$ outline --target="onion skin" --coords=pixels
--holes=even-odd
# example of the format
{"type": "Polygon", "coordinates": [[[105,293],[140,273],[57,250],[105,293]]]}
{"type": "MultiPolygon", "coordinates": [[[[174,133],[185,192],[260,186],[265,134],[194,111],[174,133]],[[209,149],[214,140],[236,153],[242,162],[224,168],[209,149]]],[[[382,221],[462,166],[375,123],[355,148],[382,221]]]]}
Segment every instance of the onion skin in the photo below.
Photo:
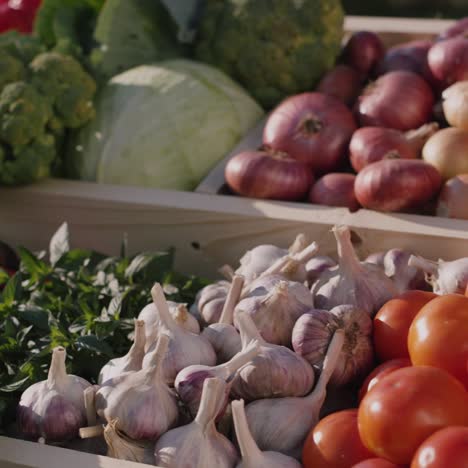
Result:
{"type": "Polygon", "coordinates": [[[389,48],[380,64],[378,68],[378,74],[381,75],[398,70],[404,70],[416,73],[422,76],[429,83],[436,85],[436,81],[428,64],[428,52],[435,43],[430,40],[415,40],[389,48]]]}
{"type": "Polygon", "coordinates": [[[356,197],[363,207],[380,211],[394,212],[411,210],[422,206],[436,195],[441,185],[441,178],[436,168],[420,160],[383,160],[371,164],[362,170],[356,178],[355,187],[356,197]]]}
{"type": "Polygon", "coordinates": [[[356,128],[356,122],[350,110],[336,98],[320,93],[303,93],[289,98],[284,101],[272,112],[266,123],[263,134],[263,142],[265,147],[275,151],[285,152],[295,159],[308,165],[315,174],[330,172],[339,167],[344,158],[351,137],[356,128]]]}
{"type": "Polygon", "coordinates": [[[456,127],[468,131],[468,80],[464,80],[456,83],[445,89],[442,94],[442,106],[444,117],[450,126],[456,127]]]}
{"type": "Polygon", "coordinates": [[[343,50],[341,61],[354,68],[365,76],[369,76],[384,56],[385,52],[385,47],[379,36],[373,32],[367,31],[358,31],[352,35],[343,50]]]}
{"type": "Polygon", "coordinates": [[[404,133],[394,129],[378,127],[362,127],[354,133],[349,146],[351,164],[355,171],[358,172],[368,165],[379,160],[392,158],[407,159],[416,159],[419,155],[415,148],[411,145],[405,137],[404,133]]]}
{"type": "Polygon", "coordinates": [[[249,197],[266,199],[287,200],[300,200],[304,198],[313,182],[313,175],[309,168],[301,162],[293,159],[283,153],[275,153],[263,151],[245,151],[231,158],[225,169],[225,179],[231,189],[238,194],[249,197]]]}
{"type": "Polygon", "coordinates": [[[343,173],[329,173],[321,178],[313,185],[309,194],[309,201],[314,204],[341,207],[347,207],[351,212],[359,210],[360,205],[356,198],[354,191],[355,175],[343,173]]]}
{"type": "Polygon", "coordinates": [[[452,38],[461,35],[466,36],[468,33],[468,16],[457,21],[450,27],[438,36],[437,40],[444,40],[452,38]]]}
{"type": "Polygon", "coordinates": [[[468,173],[459,175],[447,181],[443,187],[438,199],[437,210],[436,212],[437,216],[468,220],[468,173]]]}
{"type": "Polygon", "coordinates": [[[428,56],[428,60],[429,66],[435,78],[442,82],[447,86],[455,82],[468,79],[468,40],[462,36],[458,36],[453,38],[436,43],[429,51],[428,56]]]}
{"type": "Polygon", "coordinates": [[[434,102],[434,96],[430,87],[424,79],[412,72],[399,70],[383,75],[367,87],[358,99],[356,111],[361,126],[372,126],[392,128],[404,131],[419,127],[431,119],[434,102]]]}
{"type": "Polygon", "coordinates": [[[338,99],[348,106],[352,106],[361,92],[363,86],[360,74],[353,68],[347,65],[339,64],[323,76],[316,89],[317,92],[332,96],[338,99]]]}
{"type": "Polygon", "coordinates": [[[426,143],[423,148],[422,154],[425,161],[435,167],[439,172],[444,180],[450,179],[460,174],[464,174],[468,173],[468,131],[455,128],[447,128],[439,131],[432,136],[426,143]]]}

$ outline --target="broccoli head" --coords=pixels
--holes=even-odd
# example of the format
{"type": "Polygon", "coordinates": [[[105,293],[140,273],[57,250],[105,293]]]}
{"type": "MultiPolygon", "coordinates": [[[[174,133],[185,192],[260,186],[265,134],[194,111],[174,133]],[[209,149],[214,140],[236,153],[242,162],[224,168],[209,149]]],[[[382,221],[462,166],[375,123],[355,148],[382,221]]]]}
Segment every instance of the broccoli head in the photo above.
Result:
{"type": "Polygon", "coordinates": [[[56,117],[61,120],[64,126],[70,128],[80,128],[95,116],[93,100],[96,90],[96,82],[73,57],[56,52],[46,52],[37,56],[30,64],[31,82],[51,103],[56,117]]]}
{"type": "Polygon", "coordinates": [[[0,95],[0,142],[6,143],[14,147],[22,146],[26,145],[43,134],[47,123],[52,116],[52,110],[47,98],[43,97],[33,86],[23,81],[7,84],[3,89],[0,95]]]}
{"type": "Polygon", "coordinates": [[[8,53],[22,62],[25,67],[39,54],[45,51],[44,47],[37,38],[30,35],[21,34],[16,31],[9,31],[0,35],[0,53],[8,53]]]}
{"type": "Polygon", "coordinates": [[[0,144],[0,185],[19,185],[34,182],[50,175],[50,168],[52,163],[56,157],[56,148],[54,136],[44,133],[26,145],[13,148],[4,144],[0,144]]]}
{"type": "Polygon", "coordinates": [[[344,14],[340,0],[207,0],[200,26],[196,49],[196,58],[217,66],[240,83],[266,108],[271,108],[286,96],[313,89],[323,73],[332,67],[340,50],[343,28],[344,14]]]}
{"type": "Polygon", "coordinates": [[[24,66],[22,62],[13,56],[7,53],[0,53],[0,90],[7,84],[24,79],[26,71],[24,66]]]}

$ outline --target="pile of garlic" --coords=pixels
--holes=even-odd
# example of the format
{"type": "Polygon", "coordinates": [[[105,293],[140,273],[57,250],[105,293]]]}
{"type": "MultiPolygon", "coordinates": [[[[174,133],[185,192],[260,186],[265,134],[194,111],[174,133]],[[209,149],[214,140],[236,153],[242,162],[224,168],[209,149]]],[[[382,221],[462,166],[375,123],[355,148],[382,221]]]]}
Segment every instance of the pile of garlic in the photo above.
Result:
{"type": "MultiPolygon", "coordinates": [[[[167,303],[161,286],[157,282],[151,291],[153,302],[145,307],[135,321],[134,343],[125,356],[112,360],[103,367],[96,386],[65,372],[66,350],[60,347],[53,350],[48,380],[34,384],[23,393],[18,409],[18,428],[25,438],[63,444],[81,437],[97,442],[82,448],[116,458],[173,468],[188,467],[283,466],[299,467],[301,449],[307,435],[317,422],[327,394],[327,387],[341,388],[365,375],[373,364],[373,350],[371,341],[372,317],[385,302],[422,279],[421,269],[431,273],[430,279],[441,289],[455,286],[446,280],[447,264],[431,264],[399,249],[374,255],[362,263],[354,251],[349,228],[341,226],[333,229],[337,244],[337,262],[330,257],[317,255],[317,243],[308,244],[301,233],[288,251],[271,245],[258,246],[245,254],[238,269],[222,267],[228,278],[201,289],[189,312],[184,304],[167,303]]],[[[464,273],[457,270],[458,278],[466,282],[464,273]]]]}

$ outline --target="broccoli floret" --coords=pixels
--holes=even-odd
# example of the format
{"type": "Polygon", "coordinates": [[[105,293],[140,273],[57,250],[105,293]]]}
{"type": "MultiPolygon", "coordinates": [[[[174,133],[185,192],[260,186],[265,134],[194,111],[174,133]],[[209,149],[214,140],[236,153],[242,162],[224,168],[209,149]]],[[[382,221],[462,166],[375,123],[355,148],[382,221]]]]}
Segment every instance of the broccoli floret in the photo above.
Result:
{"type": "Polygon", "coordinates": [[[197,40],[196,56],[201,60],[215,65],[237,80],[266,108],[270,108],[289,95],[313,89],[323,73],[333,65],[340,48],[343,31],[344,13],[339,0],[207,0],[197,40]]]}
{"type": "Polygon", "coordinates": [[[26,145],[43,134],[47,123],[52,116],[52,110],[47,98],[43,97],[33,86],[23,81],[11,83],[4,87],[0,95],[0,141],[7,143],[13,147],[23,146],[26,145]]]}
{"type": "Polygon", "coordinates": [[[54,136],[44,133],[32,141],[28,145],[12,148],[7,145],[0,144],[0,184],[5,185],[19,185],[34,182],[50,175],[50,167],[56,156],[56,148],[54,136]]]}
{"type": "Polygon", "coordinates": [[[13,56],[7,53],[0,53],[0,90],[6,85],[13,82],[23,80],[26,72],[22,62],[13,56]]]}
{"type": "Polygon", "coordinates": [[[79,62],[70,56],[55,52],[49,52],[38,55],[30,64],[30,69],[32,74],[31,81],[41,94],[47,96],[53,107],[54,112],[58,118],[62,120],[64,126],[70,128],[78,128],[82,126],[94,117],[95,111],[93,104],[93,98],[96,91],[96,84],[94,80],[83,68],[79,62]]]}
{"type": "Polygon", "coordinates": [[[45,51],[45,49],[38,39],[30,35],[21,34],[16,31],[9,31],[0,35],[0,53],[7,53],[13,56],[22,62],[25,67],[39,54],[45,51]]]}

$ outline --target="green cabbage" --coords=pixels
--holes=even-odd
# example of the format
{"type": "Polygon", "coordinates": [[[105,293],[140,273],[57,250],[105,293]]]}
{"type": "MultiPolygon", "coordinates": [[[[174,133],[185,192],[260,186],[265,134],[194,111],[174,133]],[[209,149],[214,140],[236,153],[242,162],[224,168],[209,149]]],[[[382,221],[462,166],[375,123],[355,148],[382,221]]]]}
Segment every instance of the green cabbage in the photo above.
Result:
{"type": "Polygon", "coordinates": [[[263,110],[245,91],[219,70],[207,65],[187,60],[171,60],[160,64],[139,66],[112,78],[101,92],[96,106],[97,116],[93,122],[81,130],[74,139],[68,155],[68,164],[73,176],[86,180],[116,184],[135,185],[166,189],[193,190],[207,174],[211,168],[227,154],[241,138],[263,115],[263,110]]]}

